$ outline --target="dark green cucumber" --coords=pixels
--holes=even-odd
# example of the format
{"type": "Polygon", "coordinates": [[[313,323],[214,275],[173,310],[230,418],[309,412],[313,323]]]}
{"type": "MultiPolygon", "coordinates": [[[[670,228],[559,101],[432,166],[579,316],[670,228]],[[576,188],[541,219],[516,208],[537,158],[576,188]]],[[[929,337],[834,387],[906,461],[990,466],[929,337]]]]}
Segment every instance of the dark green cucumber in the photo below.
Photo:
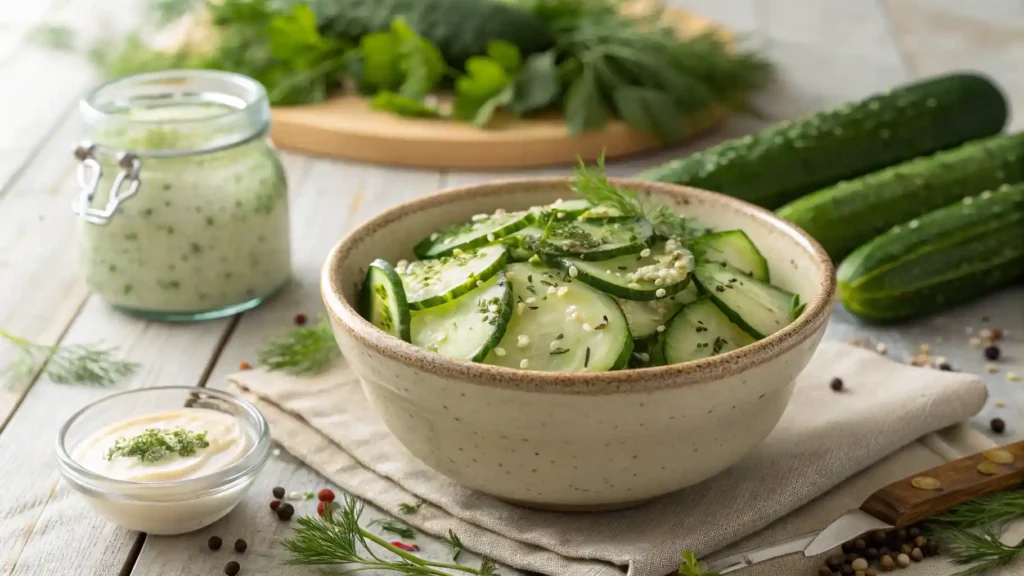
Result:
{"type": "Polygon", "coordinates": [[[703,235],[693,241],[691,248],[698,261],[725,263],[746,273],[763,282],[770,282],[769,268],[766,260],[756,246],[742,230],[729,230],[703,235]]]}
{"type": "Polygon", "coordinates": [[[369,33],[389,30],[393,19],[400,16],[414,30],[439,48],[449,64],[460,68],[469,57],[487,54],[487,44],[493,41],[504,40],[517,46],[524,57],[547,49],[554,45],[554,37],[546,24],[526,11],[506,2],[485,0],[317,0],[317,9],[320,28],[325,35],[336,37],[359,38],[369,33]]]}
{"type": "Polygon", "coordinates": [[[724,313],[747,333],[758,339],[764,338],[785,327],[802,311],[799,301],[794,295],[765,282],[761,282],[726,264],[706,263],[695,266],[694,276],[701,287],[724,313]]]}
{"type": "Polygon", "coordinates": [[[369,265],[362,288],[361,301],[361,315],[374,325],[389,334],[408,342],[411,341],[410,330],[411,323],[409,307],[402,281],[395,269],[386,260],[376,259],[369,265]]]}
{"type": "Polygon", "coordinates": [[[955,74],[921,81],[830,110],[775,125],[757,134],[725,142],[692,155],[642,172],[639,178],[687,185],[723,193],[769,208],[774,208],[815,190],[926,154],[1000,132],[1007,119],[1007,103],[1001,91],[988,79],[974,74],[955,74]]]}
{"type": "Polygon", "coordinates": [[[507,247],[501,244],[494,244],[464,253],[460,251],[454,255],[429,260],[415,261],[397,271],[402,280],[410,309],[423,310],[449,302],[481,286],[488,280],[503,270],[507,260],[508,252],[507,247]]]}
{"type": "Polygon", "coordinates": [[[592,261],[574,257],[549,257],[550,262],[566,271],[568,275],[619,298],[648,301],[667,298],[683,290],[689,285],[691,272],[694,266],[693,256],[676,238],[647,247],[637,254],[629,254],[605,260],[592,261]]]}
{"type": "Polygon", "coordinates": [[[1024,182],[966,197],[960,201],[895,227],[853,251],[838,268],[839,298],[850,312],[859,317],[876,322],[898,321],[945,309],[973,299],[1024,276],[1024,182]]]}
{"type": "Polygon", "coordinates": [[[535,215],[531,212],[525,211],[509,213],[502,211],[491,214],[477,214],[469,221],[452,225],[432,234],[418,243],[414,248],[414,253],[418,258],[426,259],[452,255],[457,250],[466,251],[493,243],[526,227],[534,221],[535,215]]]}
{"type": "Polygon", "coordinates": [[[638,253],[645,249],[653,234],[652,224],[643,217],[619,217],[604,219],[584,219],[573,221],[557,221],[537,224],[545,230],[538,244],[539,250],[550,256],[572,256],[587,260],[605,260],[619,256],[638,253]]]}
{"type": "Polygon", "coordinates": [[[697,360],[734,350],[752,343],[756,340],[737,325],[708,297],[703,297],[683,307],[671,320],[661,339],[662,352],[667,363],[672,364],[697,360]]]}
{"type": "Polygon", "coordinates": [[[957,148],[914,160],[826,188],[787,204],[777,211],[778,215],[798,225],[820,242],[832,257],[837,261],[854,249],[895,225],[947,205],[966,196],[995,188],[1005,183],[1011,184],[1024,181],[1024,132],[969,142],[957,148]]]}

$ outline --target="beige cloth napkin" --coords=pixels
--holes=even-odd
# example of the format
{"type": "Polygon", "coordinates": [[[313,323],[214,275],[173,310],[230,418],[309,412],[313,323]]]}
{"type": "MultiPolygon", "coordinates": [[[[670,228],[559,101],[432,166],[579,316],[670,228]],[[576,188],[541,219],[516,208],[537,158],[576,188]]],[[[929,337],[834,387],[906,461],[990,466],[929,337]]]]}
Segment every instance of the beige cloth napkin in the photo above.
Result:
{"type": "MultiPolygon", "coordinates": [[[[823,342],[807,369],[798,377],[791,404],[768,439],[741,462],[711,480],[629,510],[596,514],[560,514],[521,509],[463,487],[425,466],[402,447],[388,432],[367,401],[357,378],[344,363],[315,378],[299,378],[280,373],[248,371],[230,377],[241,393],[256,403],[270,422],[273,437],[283,447],[346,490],[394,514],[400,504],[421,498],[429,503],[418,513],[402,519],[435,536],[454,530],[468,548],[517,568],[560,576],[662,576],[678,569],[680,551],[689,549],[701,556],[732,553],[820,529],[885,484],[946,461],[990,447],[991,441],[958,425],[979,411],[987,398],[986,387],[976,376],[904,366],[875,353],[841,343],[823,342]],[[831,392],[828,382],[837,375],[846,382],[846,392],[831,392]]],[[[820,562],[792,555],[740,573],[753,575],[810,575],[820,562]]],[[[903,574],[942,575],[954,573],[941,561],[928,561],[903,574]]]]}

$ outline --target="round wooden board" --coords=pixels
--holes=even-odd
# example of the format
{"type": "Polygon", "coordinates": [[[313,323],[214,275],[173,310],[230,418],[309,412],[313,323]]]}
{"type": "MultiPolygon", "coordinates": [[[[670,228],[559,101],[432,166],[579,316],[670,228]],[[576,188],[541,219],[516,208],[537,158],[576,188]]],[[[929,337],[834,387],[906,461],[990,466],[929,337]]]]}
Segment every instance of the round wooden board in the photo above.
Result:
{"type": "MultiPolygon", "coordinates": [[[[403,166],[448,169],[490,169],[535,167],[576,163],[577,157],[591,162],[603,153],[610,159],[657,149],[663,145],[655,136],[634,130],[622,121],[613,120],[600,130],[577,135],[571,135],[558,112],[526,118],[500,118],[484,130],[463,121],[409,118],[371,109],[368,99],[353,95],[344,95],[316,104],[292,107],[273,107],[271,135],[275,143],[284,148],[352,160],[403,166]]],[[[666,9],[666,17],[685,35],[692,35],[712,28],[710,21],[681,10],[666,9]]],[[[686,134],[692,135],[708,129],[723,120],[729,111],[724,107],[716,106],[686,118],[686,134]]]]}

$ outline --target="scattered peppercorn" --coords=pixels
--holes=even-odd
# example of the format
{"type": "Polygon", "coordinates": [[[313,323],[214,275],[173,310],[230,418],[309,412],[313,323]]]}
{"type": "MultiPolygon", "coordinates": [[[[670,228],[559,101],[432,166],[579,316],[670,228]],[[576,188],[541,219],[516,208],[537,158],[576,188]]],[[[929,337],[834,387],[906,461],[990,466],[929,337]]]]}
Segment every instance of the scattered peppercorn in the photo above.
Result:
{"type": "Polygon", "coordinates": [[[909,544],[905,543],[901,546],[901,553],[905,555],[909,555],[912,551],[914,547],[909,544]]]}
{"type": "Polygon", "coordinates": [[[251,364],[246,361],[241,361],[239,364],[239,369],[242,370],[250,370],[251,368],[251,364]]]}
{"type": "Polygon", "coordinates": [[[883,570],[890,570],[895,567],[895,562],[891,556],[887,555],[883,555],[880,560],[880,564],[883,570]]]}
{"type": "Polygon", "coordinates": [[[208,540],[208,546],[210,550],[219,550],[222,545],[222,539],[217,536],[211,536],[208,540]]]}
{"type": "Polygon", "coordinates": [[[865,572],[865,576],[877,576],[877,572],[871,567],[869,567],[865,572]]]}
{"type": "Polygon", "coordinates": [[[853,546],[854,550],[862,551],[866,549],[867,545],[866,541],[862,538],[854,539],[853,546]]]}
{"type": "Polygon", "coordinates": [[[897,557],[896,562],[900,567],[907,567],[910,565],[911,561],[908,555],[902,553],[897,557]]]}
{"type": "Polygon", "coordinates": [[[879,548],[879,552],[880,556],[890,555],[890,551],[891,552],[889,548],[885,546],[881,546],[883,547],[879,548]]]}
{"type": "Polygon", "coordinates": [[[295,324],[300,326],[305,325],[307,321],[307,315],[300,313],[295,315],[294,320],[295,324]]]}
{"type": "Polygon", "coordinates": [[[853,568],[848,564],[843,564],[840,570],[840,574],[844,576],[853,576],[854,572],[853,568]]]}
{"type": "Polygon", "coordinates": [[[291,519],[294,513],[294,507],[288,503],[284,503],[277,509],[276,513],[280,519],[286,521],[291,519]]]}
{"type": "Polygon", "coordinates": [[[835,376],[830,382],[830,388],[834,391],[838,392],[843,390],[844,386],[844,383],[842,379],[835,376]]]}
{"type": "Polygon", "coordinates": [[[952,366],[947,362],[943,362],[939,365],[939,369],[942,371],[952,371],[952,366]]]}
{"type": "Polygon", "coordinates": [[[839,554],[836,554],[831,556],[826,559],[826,565],[830,568],[836,570],[842,565],[843,561],[843,556],[839,554]]]}
{"type": "Polygon", "coordinates": [[[924,559],[923,551],[918,547],[913,548],[910,556],[913,561],[919,562],[924,559]]]}
{"type": "Polygon", "coordinates": [[[851,564],[857,559],[861,556],[855,553],[850,553],[845,555],[844,559],[845,563],[850,564],[851,564]]]}
{"type": "Polygon", "coordinates": [[[317,512],[318,516],[323,517],[327,514],[328,507],[331,502],[321,501],[317,505],[317,512]]]}
{"type": "Polygon", "coordinates": [[[286,493],[285,488],[281,487],[275,487],[272,491],[273,496],[278,499],[283,499],[286,493]]]}
{"type": "Polygon", "coordinates": [[[884,531],[879,531],[872,532],[871,537],[872,541],[876,544],[881,544],[885,543],[886,539],[886,535],[884,531]]]}
{"type": "Polygon", "coordinates": [[[851,563],[851,567],[856,571],[860,571],[864,570],[868,567],[868,563],[866,559],[862,558],[858,558],[851,563]]]}
{"type": "Polygon", "coordinates": [[[1002,338],[1003,334],[1003,330],[997,328],[992,330],[992,332],[991,336],[992,340],[998,340],[1002,338]]]}
{"type": "Polygon", "coordinates": [[[247,548],[247,542],[243,539],[237,539],[234,544],[234,548],[236,552],[240,553],[244,553],[247,548]]]}
{"type": "Polygon", "coordinates": [[[865,555],[868,560],[876,560],[880,556],[878,548],[871,547],[866,550],[865,555]]]}
{"type": "Polygon", "coordinates": [[[1000,418],[993,418],[990,423],[991,430],[997,434],[1002,434],[1005,430],[1006,426],[1005,421],[1000,418]]]}
{"type": "Polygon", "coordinates": [[[335,494],[332,490],[327,488],[323,488],[318,491],[317,496],[318,500],[322,502],[327,502],[329,503],[335,501],[335,494]]]}
{"type": "Polygon", "coordinates": [[[280,500],[272,500],[270,503],[270,509],[276,511],[279,507],[282,504],[280,500]]]}
{"type": "Polygon", "coordinates": [[[403,542],[399,541],[393,541],[389,543],[395,547],[408,552],[416,552],[420,550],[419,546],[415,544],[407,544],[403,542]]]}
{"type": "Polygon", "coordinates": [[[907,531],[908,538],[915,539],[921,536],[921,532],[919,528],[915,526],[911,526],[907,531]]]}
{"type": "Polygon", "coordinates": [[[818,570],[818,576],[832,576],[832,571],[826,566],[821,566],[818,570]]]}
{"type": "Polygon", "coordinates": [[[224,570],[225,574],[229,576],[234,576],[239,573],[241,568],[240,564],[236,561],[230,561],[225,565],[224,570]]]}
{"type": "Polygon", "coordinates": [[[1000,348],[994,345],[990,345],[984,349],[984,355],[987,359],[992,360],[998,360],[1000,356],[1000,348]]]}
{"type": "Polygon", "coordinates": [[[939,553],[940,547],[939,543],[935,540],[929,540],[926,545],[922,550],[927,558],[936,555],[939,553]]]}

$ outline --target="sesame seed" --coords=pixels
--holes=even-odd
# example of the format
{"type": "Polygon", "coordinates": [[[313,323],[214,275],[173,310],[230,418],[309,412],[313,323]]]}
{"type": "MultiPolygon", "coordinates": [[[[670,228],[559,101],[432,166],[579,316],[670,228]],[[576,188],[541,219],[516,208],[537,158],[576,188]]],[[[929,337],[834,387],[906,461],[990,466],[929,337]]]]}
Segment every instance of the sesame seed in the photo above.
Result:
{"type": "Polygon", "coordinates": [[[453,249],[453,255],[458,256],[463,255],[464,253],[461,249],[457,248],[453,249]]]}
{"type": "Polygon", "coordinates": [[[582,329],[587,332],[593,331],[593,327],[589,324],[587,323],[583,323],[582,325],[582,329]]]}
{"type": "Polygon", "coordinates": [[[569,290],[570,289],[566,286],[561,286],[556,289],[556,295],[560,297],[565,295],[569,290]]]}
{"type": "Polygon", "coordinates": [[[537,301],[537,299],[538,298],[530,296],[532,297],[529,297],[525,300],[526,304],[535,304],[537,301]]]}
{"type": "Polygon", "coordinates": [[[523,349],[527,347],[530,343],[530,339],[528,335],[523,334],[517,337],[517,348],[523,349]]]}
{"type": "Polygon", "coordinates": [[[991,363],[987,363],[985,366],[986,371],[989,373],[994,373],[998,372],[998,368],[995,364],[991,363]]]}
{"type": "Polygon", "coordinates": [[[988,340],[992,338],[992,331],[989,329],[983,329],[979,331],[978,336],[979,337],[983,339],[988,340]]]}
{"type": "Polygon", "coordinates": [[[517,306],[516,313],[517,311],[517,316],[522,316],[526,309],[527,309],[527,305],[523,302],[519,302],[518,304],[517,302],[517,306]]]}
{"type": "Polygon", "coordinates": [[[574,266],[570,266],[568,271],[570,276],[570,277],[575,278],[577,277],[579,273],[578,269],[574,266]]]}
{"type": "Polygon", "coordinates": [[[496,313],[498,311],[498,307],[496,304],[492,304],[487,307],[488,311],[492,313],[496,313]]]}
{"type": "Polygon", "coordinates": [[[409,266],[409,262],[404,259],[397,261],[396,268],[406,268],[409,266]]]}
{"type": "Polygon", "coordinates": [[[560,212],[556,214],[557,219],[562,219],[565,217],[566,213],[564,212],[560,212]]]}
{"type": "Polygon", "coordinates": [[[657,325],[656,331],[660,333],[665,331],[666,329],[667,328],[663,325],[659,325],[658,327],[657,325]]]}
{"type": "Polygon", "coordinates": [[[974,200],[974,198],[970,196],[966,196],[962,201],[964,205],[969,205],[973,204],[974,200]]]}
{"type": "Polygon", "coordinates": [[[490,217],[486,214],[480,213],[481,214],[476,214],[472,216],[471,220],[475,222],[485,220],[490,217]]]}
{"type": "Polygon", "coordinates": [[[525,358],[521,360],[519,365],[521,369],[525,369],[529,367],[529,360],[525,358]]]}
{"type": "Polygon", "coordinates": [[[912,229],[916,229],[919,225],[919,221],[917,219],[913,219],[915,220],[911,220],[908,224],[908,227],[912,229]]]}
{"type": "Polygon", "coordinates": [[[627,286],[632,289],[640,289],[640,285],[638,283],[634,282],[630,282],[627,286]]]}
{"type": "Polygon", "coordinates": [[[666,290],[662,288],[659,288],[655,293],[656,297],[661,298],[665,297],[667,294],[666,290]]]}
{"type": "Polygon", "coordinates": [[[1011,381],[1016,382],[1021,380],[1021,377],[1017,374],[1013,372],[1008,372],[1006,376],[1007,380],[1011,381]]]}
{"type": "Polygon", "coordinates": [[[575,321],[580,319],[580,317],[577,311],[571,311],[569,315],[571,319],[575,321]]]}
{"type": "Polygon", "coordinates": [[[494,211],[494,215],[498,216],[506,214],[506,210],[501,208],[499,208],[494,211]]]}
{"type": "Polygon", "coordinates": [[[559,347],[560,345],[559,340],[555,339],[557,340],[552,340],[549,344],[549,351],[553,351],[559,347]]]}
{"type": "Polygon", "coordinates": [[[883,343],[877,343],[876,346],[876,351],[881,354],[885,354],[887,350],[887,346],[883,343]]]}
{"type": "Polygon", "coordinates": [[[651,251],[649,248],[645,248],[640,252],[640,256],[643,257],[648,257],[651,255],[651,251]]]}
{"type": "Polygon", "coordinates": [[[982,344],[982,340],[980,338],[976,337],[972,337],[969,341],[969,346],[972,348],[980,348],[982,344]]]}
{"type": "Polygon", "coordinates": [[[476,282],[476,286],[478,287],[482,287],[484,284],[484,282],[480,280],[477,280],[476,282]]]}
{"type": "Polygon", "coordinates": [[[654,281],[655,286],[660,286],[664,285],[665,282],[663,278],[657,277],[654,281]]]}
{"type": "Polygon", "coordinates": [[[439,236],[439,233],[435,232],[430,235],[430,239],[431,241],[435,241],[439,236]]]}
{"type": "Polygon", "coordinates": [[[486,237],[489,242],[494,242],[496,238],[494,234],[492,233],[488,233],[486,237]]]}
{"type": "Polygon", "coordinates": [[[507,354],[506,353],[505,349],[501,347],[496,347],[494,350],[495,354],[499,357],[503,357],[507,354]]]}
{"type": "MultiPolygon", "coordinates": [[[[1000,408],[1005,407],[1005,403],[1001,401],[997,401],[993,403],[995,407],[1000,408]]],[[[1007,375],[1008,377],[1014,373],[1010,373],[1007,375]]]]}
{"type": "Polygon", "coordinates": [[[556,288],[553,286],[549,286],[547,290],[547,294],[549,295],[553,295],[556,294],[556,288]]]}

